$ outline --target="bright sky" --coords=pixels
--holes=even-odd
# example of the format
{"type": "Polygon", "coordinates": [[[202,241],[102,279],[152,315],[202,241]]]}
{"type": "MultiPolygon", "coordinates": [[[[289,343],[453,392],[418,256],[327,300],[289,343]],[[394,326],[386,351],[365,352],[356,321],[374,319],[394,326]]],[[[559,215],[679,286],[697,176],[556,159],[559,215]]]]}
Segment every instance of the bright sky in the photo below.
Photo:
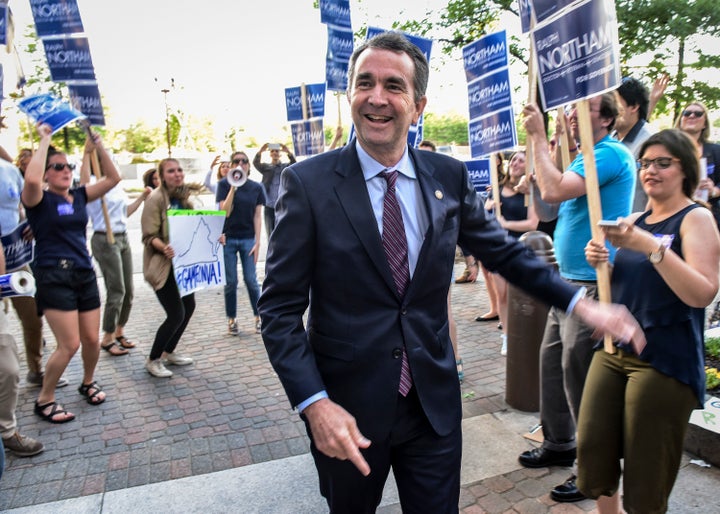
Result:
{"type": "MultiPolygon", "coordinates": [[[[260,140],[271,139],[286,122],[284,89],[306,83],[324,82],[327,35],[318,10],[313,8],[313,0],[232,1],[224,0],[77,0],[87,36],[109,126],[120,129],[142,118],[151,125],[163,126],[165,110],[161,90],[174,79],[176,88],[167,96],[170,105],[196,117],[213,119],[219,137],[231,126],[240,126],[260,140]]],[[[428,9],[437,10],[446,0],[416,0],[412,2],[394,2],[386,0],[351,0],[353,31],[366,24],[389,29],[393,19],[422,18],[428,9]],[[399,15],[398,3],[405,5],[399,15]]],[[[452,111],[467,115],[467,93],[461,59],[431,72],[428,110],[437,113],[452,111]]],[[[11,0],[17,33],[21,34],[32,21],[28,0],[11,0]]],[[[338,102],[330,93],[326,106],[325,125],[334,126],[337,120],[338,102]]],[[[14,72],[5,64],[5,97],[13,90],[14,72]]],[[[349,112],[342,97],[342,124],[350,125],[349,112]]],[[[22,60],[29,73],[29,59],[22,60]]],[[[440,54],[439,46],[432,53],[440,54]]]]}

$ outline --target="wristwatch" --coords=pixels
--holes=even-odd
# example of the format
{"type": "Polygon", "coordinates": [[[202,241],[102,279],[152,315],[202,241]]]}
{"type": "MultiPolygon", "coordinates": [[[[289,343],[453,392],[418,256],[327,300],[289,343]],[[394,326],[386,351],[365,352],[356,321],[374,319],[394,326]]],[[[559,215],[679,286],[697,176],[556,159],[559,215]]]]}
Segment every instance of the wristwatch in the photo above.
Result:
{"type": "Polygon", "coordinates": [[[659,264],[663,260],[666,248],[664,244],[661,243],[657,249],[649,253],[648,256],[649,261],[654,265],[659,264]]]}

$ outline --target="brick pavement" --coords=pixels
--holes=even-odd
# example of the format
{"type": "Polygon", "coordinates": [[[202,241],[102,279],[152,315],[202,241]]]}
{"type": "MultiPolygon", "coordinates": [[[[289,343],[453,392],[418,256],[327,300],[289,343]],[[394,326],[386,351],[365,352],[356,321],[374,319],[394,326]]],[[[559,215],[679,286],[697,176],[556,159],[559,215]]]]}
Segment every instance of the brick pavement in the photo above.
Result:
{"type": "MultiPolygon", "coordinates": [[[[240,316],[240,337],[227,336],[221,289],[196,293],[197,309],[177,350],[195,357],[196,365],[172,369],[176,373],[170,380],[151,377],[143,368],[155,330],[164,315],[152,291],[137,273],[135,304],[126,333],[140,345],[127,356],[113,357],[102,351],[96,376],[108,394],[108,401],[98,407],[88,405],[76,391],[82,374],[79,355],[74,358],[65,374],[71,385],[58,391],[57,398],[78,417],[66,425],[53,425],[40,421],[31,411],[38,390],[24,387],[26,368],[23,361],[18,419],[22,433],[41,438],[47,450],[35,458],[21,459],[8,455],[5,473],[0,483],[0,510],[22,507],[218,471],[308,453],[309,447],[303,424],[289,406],[282,389],[267,360],[260,336],[254,333],[252,315],[240,316]]],[[[505,359],[499,355],[500,333],[494,323],[475,323],[474,317],[488,309],[481,277],[476,284],[453,285],[453,306],[458,325],[460,352],[465,362],[465,381],[462,387],[464,418],[513,411],[504,401],[505,359]]],[[[594,502],[586,501],[570,505],[554,504],[547,495],[550,488],[567,478],[568,469],[519,470],[462,486],[461,505],[463,513],[570,513],[593,512],[594,502]]],[[[238,298],[239,312],[247,311],[247,297],[241,284],[238,298]]],[[[18,343],[22,344],[19,325],[11,309],[11,325],[18,343]]],[[[383,514],[400,512],[398,504],[380,509],[383,514]]],[[[46,326],[48,348],[54,347],[53,335],[46,326]]]]}

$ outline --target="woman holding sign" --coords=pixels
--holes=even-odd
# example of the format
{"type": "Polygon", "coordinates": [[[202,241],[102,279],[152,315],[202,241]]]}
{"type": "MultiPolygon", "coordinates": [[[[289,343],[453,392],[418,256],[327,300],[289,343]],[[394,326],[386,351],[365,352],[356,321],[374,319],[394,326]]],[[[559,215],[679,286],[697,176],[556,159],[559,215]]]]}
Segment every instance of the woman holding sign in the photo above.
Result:
{"type": "Polygon", "coordinates": [[[153,345],[145,366],[150,375],[162,378],[170,377],[174,374],[164,366],[170,364],[180,366],[189,365],[194,362],[192,358],[183,356],[174,351],[195,309],[195,301],[193,292],[181,298],[174,276],[172,260],[175,255],[173,248],[169,243],[167,209],[192,209],[194,205],[188,200],[193,188],[185,184],[183,170],[176,159],[169,158],[161,160],[157,169],[161,185],[153,191],[146,200],[141,219],[142,237],[144,248],[143,270],[145,279],[151,286],[166,313],[166,318],[157,330],[153,345]]]}
{"type": "Polygon", "coordinates": [[[92,406],[105,402],[106,395],[94,379],[94,372],[99,357],[100,299],[96,278],[87,248],[86,233],[87,218],[86,203],[104,195],[121,180],[119,174],[96,133],[90,137],[89,147],[98,152],[99,159],[106,176],[94,184],[72,188],[74,165],[67,162],[67,156],[50,147],[52,127],[42,123],[37,129],[40,136],[39,146],[27,167],[21,199],[36,241],[34,272],[37,286],[36,300],[38,312],[44,314],[56,338],[57,347],[48,360],[42,387],[34,408],[35,413],[43,419],[52,423],[65,423],[75,418],[54,400],[56,384],[76,351],[82,346],[83,380],[78,390],[92,406]]]}
{"type": "MultiPolygon", "coordinates": [[[[703,345],[704,309],[718,292],[718,262],[720,258],[720,238],[711,213],[693,201],[693,194],[698,184],[698,160],[695,145],[682,131],[671,129],[654,134],[642,144],[639,154],[640,182],[649,199],[649,210],[623,219],[603,223],[602,228],[608,241],[617,249],[611,281],[613,301],[626,305],[643,328],[648,343],[635,345],[617,342],[614,355],[600,349],[595,352],[587,377],[580,407],[578,427],[578,487],[587,497],[597,498],[599,513],[620,513],[619,482],[622,468],[623,478],[623,502],[626,512],[664,512],[680,465],[686,428],[691,411],[703,407],[705,394],[704,350],[703,345]]],[[[608,249],[591,240],[585,248],[586,259],[593,267],[608,260],[608,249]]]]}

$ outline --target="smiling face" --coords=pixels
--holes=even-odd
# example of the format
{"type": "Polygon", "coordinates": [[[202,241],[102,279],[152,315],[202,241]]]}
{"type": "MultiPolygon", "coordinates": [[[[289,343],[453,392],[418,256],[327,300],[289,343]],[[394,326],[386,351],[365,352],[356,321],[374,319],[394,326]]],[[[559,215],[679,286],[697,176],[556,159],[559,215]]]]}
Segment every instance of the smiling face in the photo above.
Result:
{"type": "Polygon", "coordinates": [[[682,194],[685,175],[682,169],[680,160],[671,154],[669,150],[663,145],[658,144],[647,147],[640,160],[644,167],[640,171],[640,178],[643,189],[648,197],[657,200],[662,200],[677,194],[682,194]]]}
{"type": "Polygon", "coordinates": [[[162,160],[158,167],[160,178],[165,187],[171,191],[183,185],[184,183],[184,174],[183,170],[179,165],[178,161],[169,158],[162,160]]]}
{"type": "Polygon", "coordinates": [[[362,147],[377,161],[388,166],[394,165],[400,160],[407,144],[407,134],[411,124],[416,123],[426,104],[426,96],[421,97],[419,101],[414,100],[415,93],[413,83],[413,77],[415,72],[413,60],[408,54],[376,48],[368,48],[360,54],[355,65],[348,94],[353,120],[358,140],[362,147]]]}
{"type": "Polygon", "coordinates": [[[680,123],[680,128],[693,137],[698,138],[707,125],[707,115],[704,109],[700,104],[692,103],[685,108],[681,114],[680,123]]]}

